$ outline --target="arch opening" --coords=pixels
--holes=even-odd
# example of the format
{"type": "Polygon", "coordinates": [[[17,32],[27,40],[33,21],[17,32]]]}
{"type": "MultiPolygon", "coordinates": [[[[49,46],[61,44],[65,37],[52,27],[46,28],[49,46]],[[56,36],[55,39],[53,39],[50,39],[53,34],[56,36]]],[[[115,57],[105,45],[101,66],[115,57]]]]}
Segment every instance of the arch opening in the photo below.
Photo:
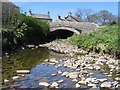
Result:
{"type": "Polygon", "coordinates": [[[74,32],[67,30],[61,29],[63,30],[60,29],[58,30],[56,30],[48,33],[46,37],[47,42],[50,42],[56,39],[66,39],[74,34],[74,32]]]}

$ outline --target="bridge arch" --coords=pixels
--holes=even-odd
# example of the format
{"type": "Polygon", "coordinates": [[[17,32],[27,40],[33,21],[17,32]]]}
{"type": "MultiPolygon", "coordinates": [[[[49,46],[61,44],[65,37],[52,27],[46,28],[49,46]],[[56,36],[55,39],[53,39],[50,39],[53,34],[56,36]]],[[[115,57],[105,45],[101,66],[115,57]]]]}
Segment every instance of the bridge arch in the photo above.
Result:
{"type": "Polygon", "coordinates": [[[79,35],[80,33],[82,33],[77,30],[73,28],[67,27],[54,27],[50,29],[50,32],[52,32],[60,30],[66,30],[70,31],[79,35]]]}

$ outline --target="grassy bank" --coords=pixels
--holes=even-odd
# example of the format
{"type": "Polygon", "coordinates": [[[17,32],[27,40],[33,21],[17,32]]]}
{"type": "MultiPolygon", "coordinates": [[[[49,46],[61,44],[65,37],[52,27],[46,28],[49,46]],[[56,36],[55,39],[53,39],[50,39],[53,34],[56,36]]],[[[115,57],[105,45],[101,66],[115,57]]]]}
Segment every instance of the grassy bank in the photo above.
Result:
{"type": "Polygon", "coordinates": [[[119,36],[118,33],[118,25],[116,24],[117,25],[113,25],[107,26],[101,29],[96,31],[89,34],[85,34],[79,35],[74,34],[73,36],[68,38],[65,40],[63,40],[61,39],[62,42],[68,42],[72,44],[76,45],[80,48],[82,48],[88,51],[88,52],[93,51],[100,53],[101,52],[111,54],[116,57],[118,57],[120,53],[120,49],[118,48],[120,44],[118,36],[119,36]]]}

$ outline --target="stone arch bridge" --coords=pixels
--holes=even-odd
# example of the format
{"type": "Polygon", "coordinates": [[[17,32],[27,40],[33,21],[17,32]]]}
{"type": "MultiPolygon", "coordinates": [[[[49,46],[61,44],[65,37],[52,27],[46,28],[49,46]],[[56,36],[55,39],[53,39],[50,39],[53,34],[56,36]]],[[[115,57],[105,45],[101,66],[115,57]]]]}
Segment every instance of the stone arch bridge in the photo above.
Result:
{"type": "Polygon", "coordinates": [[[50,32],[52,32],[60,30],[65,30],[73,32],[79,35],[79,34],[84,33],[89,33],[94,31],[98,29],[99,27],[99,26],[93,23],[89,22],[74,22],[70,21],[56,20],[55,22],[51,22],[50,25],[50,32]]]}

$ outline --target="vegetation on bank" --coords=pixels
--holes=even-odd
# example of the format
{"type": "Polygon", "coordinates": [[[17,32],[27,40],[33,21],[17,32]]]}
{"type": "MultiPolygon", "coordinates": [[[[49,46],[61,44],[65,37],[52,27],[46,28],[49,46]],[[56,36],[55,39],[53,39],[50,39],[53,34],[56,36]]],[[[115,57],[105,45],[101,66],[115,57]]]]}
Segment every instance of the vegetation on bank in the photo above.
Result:
{"type": "Polygon", "coordinates": [[[60,41],[67,42],[68,42],[72,44],[76,45],[80,48],[82,48],[88,51],[88,52],[92,51],[99,52],[97,53],[102,52],[114,55],[114,56],[118,56],[119,53],[120,55],[120,49],[118,48],[120,44],[118,36],[118,25],[116,24],[114,25],[106,26],[106,27],[96,31],[89,34],[84,34],[78,35],[74,34],[73,36],[68,38],[65,40],[60,39],[62,40],[60,41]]]}
{"type": "Polygon", "coordinates": [[[6,22],[5,27],[3,24],[2,33],[2,41],[3,51],[6,47],[8,50],[8,46],[9,48],[12,47],[13,45],[17,45],[15,44],[22,46],[20,45],[33,44],[40,43],[42,42],[44,38],[43,38],[48,31],[49,31],[49,27],[48,23],[45,22],[34,18],[29,16],[23,15],[25,14],[21,14],[17,17],[15,17],[13,16],[9,22],[6,22]]]}

